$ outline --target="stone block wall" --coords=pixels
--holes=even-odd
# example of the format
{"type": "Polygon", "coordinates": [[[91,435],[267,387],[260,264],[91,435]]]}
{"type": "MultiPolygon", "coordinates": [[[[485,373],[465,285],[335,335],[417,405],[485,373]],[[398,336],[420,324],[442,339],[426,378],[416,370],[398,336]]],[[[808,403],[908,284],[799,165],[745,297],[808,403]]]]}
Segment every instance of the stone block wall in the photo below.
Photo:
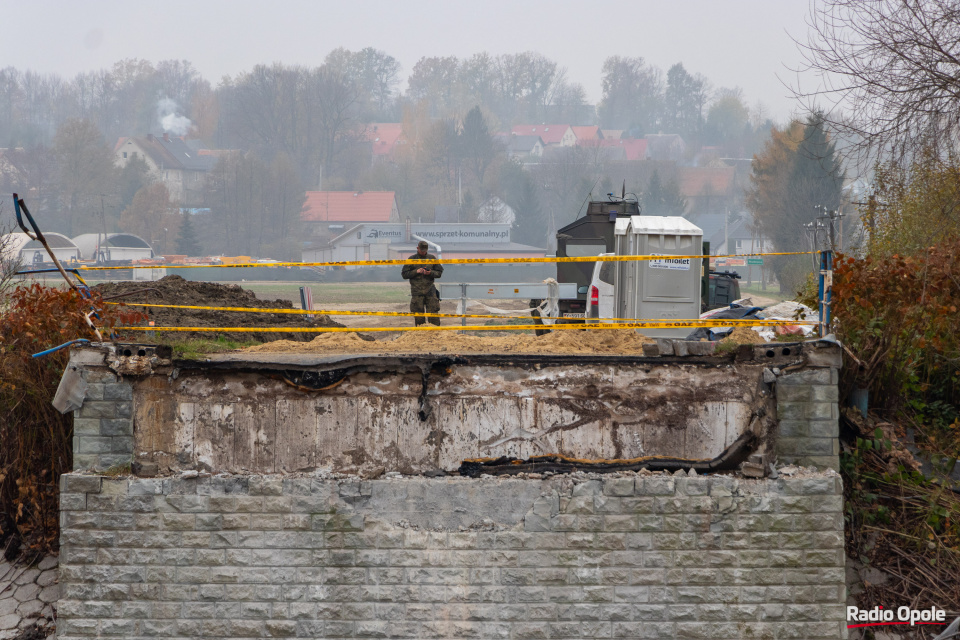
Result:
{"type": "Polygon", "coordinates": [[[841,481],[830,471],[772,480],[656,474],[473,479],[396,477],[367,481],[315,477],[231,476],[141,479],[68,474],[61,479],[61,592],[58,632],[61,640],[96,637],[155,638],[321,637],[326,638],[843,638],[845,602],[841,481]]]}
{"type": "Polygon", "coordinates": [[[778,376],[776,384],[778,431],[775,449],[779,464],[796,464],[839,470],[839,441],[838,368],[823,367],[778,376]]]}
{"type": "Polygon", "coordinates": [[[76,365],[88,386],[85,399],[81,407],[74,412],[74,433],[73,437],[74,469],[88,469],[105,470],[115,466],[129,465],[133,459],[134,443],[133,390],[131,380],[122,378],[103,365],[104,353],[98,349],[74,349],[71,354],[71,365],[76,365]]]}

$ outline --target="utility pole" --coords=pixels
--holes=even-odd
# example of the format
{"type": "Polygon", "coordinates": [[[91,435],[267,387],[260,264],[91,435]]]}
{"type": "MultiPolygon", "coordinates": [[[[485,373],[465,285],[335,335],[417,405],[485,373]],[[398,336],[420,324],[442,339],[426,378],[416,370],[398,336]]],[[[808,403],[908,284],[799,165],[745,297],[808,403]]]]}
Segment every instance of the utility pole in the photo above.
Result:
{"type": "Polygon", "coordinates": [[[103,244],[101,246],[99,232],[98,234],[96,263],[100,263],[100,254],[103,250],[104,260],[106,262],[106,245],[108,244],[107,235],[107,231],[105,223],[105,219],[104,194],[100,193],[101,207],[101,223],[103,234],[103,244]]]}
{"type": "Polygon", "coordinates": [[[724,237],[724,254],[731,254],[730,250],[728,237],[729,223],[729,207],[725,211],[724,237]]]}

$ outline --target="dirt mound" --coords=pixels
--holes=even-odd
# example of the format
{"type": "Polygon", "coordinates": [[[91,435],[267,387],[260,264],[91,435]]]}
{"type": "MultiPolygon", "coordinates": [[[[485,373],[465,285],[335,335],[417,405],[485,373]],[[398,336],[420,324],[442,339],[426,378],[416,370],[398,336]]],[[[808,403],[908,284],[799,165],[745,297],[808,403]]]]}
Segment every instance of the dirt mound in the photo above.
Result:
{"type": "Polygon", "coordinates": [[[309,342],[280,341],[248,348],[247,351],[262,352],[359,353],[469,353],[544,354],[579,354],[642,355],[642,344],[653,341],[631,329],[616,330],[568,330],[554,331],[542,337],[519,333],[485,336],[463,335],[447,331],[406,332],[394,339],[369,341],[352,332],[321,334],[309,342]]]}
{"type": "Polygon", "coordinates": [[[737,344],[762,344],[768,342],[760,334],[748,327],[740,326],[736,326],[733,330],[722,342],[731,342],[737,344]]]}
{"type": "MultiPolygon", "coordinates": [[[[243,289],[239,286],[187,280],[178,275],[170,275],[153,282],[119,282],[103,283],[94,287],[106,301],[130,303],[137,302],[156,304],[256,308],[294,308],[289,300],[258,300],[254,293],[243,289]]],[[[299,314],[277,314],[200,310],[132,307],[145,313],[158,326],[247,327],[339,327],[344,326],[323,315],[316,315],[311,319],[299,314]]],[[[232,341],[310,341],[315,334],[287,332],[226,333],[222,332],[170,332],[162,337],[182,336],[213,338],[219,336],[232,341]]]]}

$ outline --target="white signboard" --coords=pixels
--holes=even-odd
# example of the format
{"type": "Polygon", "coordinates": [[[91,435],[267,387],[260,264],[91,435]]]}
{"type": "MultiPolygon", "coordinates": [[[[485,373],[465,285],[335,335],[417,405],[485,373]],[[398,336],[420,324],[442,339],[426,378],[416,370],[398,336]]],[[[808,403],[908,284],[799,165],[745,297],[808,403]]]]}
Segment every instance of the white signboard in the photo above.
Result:
{"type": "MultiPolygon", "coordinates": [[[[664,256],[664,258],[649,261],[649,267],[655,269],[680,270],[689,271],[691,267],[691,258],[682,256],[670,257],[664,256]]],[[[651,254],[654,255],[664,255],[662,254],[651,254]]]]}
{"type": "MultiPolygon", "coordinates": [[[[471,224],[415,223],[411,225],[411,233],[441,245],[445,243],[460,244],[464,243],[497,244],[510,242],[510,224],[471,224]]],[[[379,224],[364,224],[362,239],[367,243],[383,242],[385,240],[392,242],[403,242],[406,235],[406,228],[404,224],[389,223],[379,224]]]]}

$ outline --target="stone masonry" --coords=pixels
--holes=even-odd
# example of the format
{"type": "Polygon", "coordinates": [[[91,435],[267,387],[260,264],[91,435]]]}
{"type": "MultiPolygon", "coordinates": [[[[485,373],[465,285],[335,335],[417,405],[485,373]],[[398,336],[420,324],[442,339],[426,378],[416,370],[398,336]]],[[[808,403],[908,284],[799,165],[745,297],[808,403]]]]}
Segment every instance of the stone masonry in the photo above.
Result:
{"type": "Polygon", "coordinates": [[[88,385],[85,402],[74,414],[74,434],[73,439],[74,469],[94,469],[105,470],[116,466],[127,465],[132,461],[134,440],[133,399],[131,380],[122,378],[104,366],[92,367],[91,364],[103,364],[103,355],[98,350],[71,350],[71,364],[79,367],[81,376],[88,385]]]}
{"type": "Polygon", "coordinates": [[[149,479],[70,474],[61,478],[62,551],[58,633],[61,640],[97,637],[150,638],[296,637],[301,638],[843,638],[845,602],[841,481],[837,473],[803,472],[774,480],[656,474],[462,479],[458,478],[390,477],[369,481],[320,477],[230,476],[149,479]]]}
{"type": "Polygon", "coordinates": [[[822,347],[813,349],[807,356],[809,366],[801,371],[780,375],[776,381],[778,424],[775,451],[780,464],[798,464],[839,470],[839,423],[838,386],[841,355],[837,347],[822,347]]]}

